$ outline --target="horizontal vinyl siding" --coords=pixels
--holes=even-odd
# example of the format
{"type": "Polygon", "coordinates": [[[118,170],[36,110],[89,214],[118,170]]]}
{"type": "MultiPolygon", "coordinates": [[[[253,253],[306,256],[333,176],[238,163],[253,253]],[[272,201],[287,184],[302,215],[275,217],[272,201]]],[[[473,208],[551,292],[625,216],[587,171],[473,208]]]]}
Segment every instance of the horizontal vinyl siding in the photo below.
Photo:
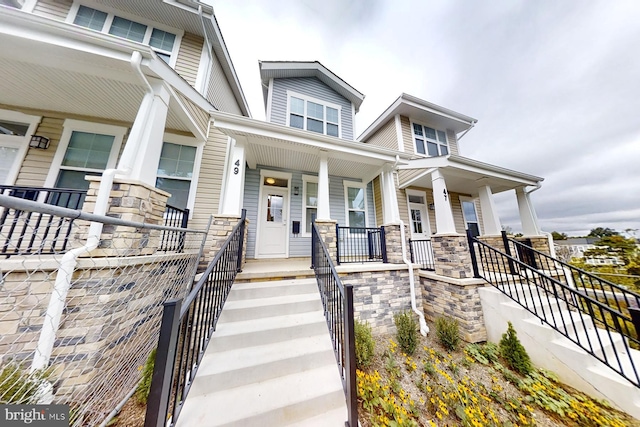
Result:
{"type": "Polygon", "coordinates": [[[227,145],[228,137],[215,128],[212,128],[207,141],[204,146],[199,174],[193,215],[190,223],[190,227],[198,229],[204,229],[208,223],[210,215],[218,213],[219,202],[227,145]]]}
{"type": "Polygon", "coordinates": [[[479,229],[480,231],[481,236],[482,235],[486,234],[484,233],[483,220],[482,213],[480,204],[479,199],[475,199],[474,201],[474,205],[475,205],[478,222],[479,229]]]}
{"type": "Polygon", "coordinates": [[[72,4],[72,0],[41,0],[37,2],[35,7],[33,11],[34,14],[58,20],[65,20],[70,10],[72,4]]]}
{"type": "Polygon", "coordinates": [[[204,40],[202,37],[186,32],[182,38],[175,65],[175,71],[183,77],[190,85],[195,86],[202,50],[204,40]]]}
{"type": "Polygon", "coordinates": [[[28,149],[27,153],[18,174],[16,185],[21,186],[43,187],[50,168],[51,163],[58,147],[63,129],[63,125],[64,119],[60,118],[43,117],[35,132],[37,135],[41,135],[50,138],[50,144],[49,148],[45,150],[33,149],[28,149]]]}
{"type": "Polygon", "coordinates": [[[221,65],[217,57],[213,51],[212,53],[213,61],[211,69],[206,98],[217,110],[234,114],[243,115],[240,108],[233,93],[231,86],[224,73],[221,65]]]}
{"type": "Polygon", "coordinates": [[[421,174],[425,172],[425,169],[404,169],[398,171],[398,176],[400,180],[400,182],[404,183],[411,179],[412,179],[421,174]]]}
{"type": "Polygon", "coordinates": [[[344,139],[353,140],[353,126],[352,107],[350,101],[345,98],[314,77],[310,78],[300,78],[274,79],[271,108],[271,122],[283,125],[286,125],[287,121],[286,113],[287,109],[287,90],[295,92],[327,102],[341,106],[341,137],[344,139]]]}
{"type": "Polygon", "coordinates": [[[459,148],[456,135],[454,131],[448,129],[446,132],[449,149],[450,153],[455,155],[459,155],[459,148]]]}
{"type": "Polygon", "coordinates": [[[401,122],[401,127],[405,152],[415,154],[415,143],[412,136],[411,125],[408,117],[404,116],[400,116],[401,122]]]}
{"type": "Polygon", "coordinates": [[[384,220],[383,216],[382,197],[380,184],[380,180],[379,176],[372,181],[373,187],[373,191],[375,207],[376,223],[374,225],[378,227],[381,226],[384,220]]]}
{"type": "Polygon", "coordinates": [[[247,240],[247,258],[255,258],[256,250],[256,234],[258,218],[258,204],[260,181],[260,170],[256,169],[250,169],[246,168],[245,177],[245,185],[243,199],[243,208],[246,209],[246,216],[249,221],[247,240]]]}
{"type": "Polygon", "coordinates": [[[379,146],[395,150],[399,149],[398,148],[397,136],[395,123],[395,119],[391,118],[385,125],[372,136],[368,138],[365,142],[368,144],[379,146]]]}
{"type": "Polygon", "coordinates": [[[465,224],[461,205],[460,198],[460,194],[456,193],[449,193],[449,196],[451,203],[453,214],[456,231],[457,233],[464,234],[466,233],[465,228],[465,224]]]}

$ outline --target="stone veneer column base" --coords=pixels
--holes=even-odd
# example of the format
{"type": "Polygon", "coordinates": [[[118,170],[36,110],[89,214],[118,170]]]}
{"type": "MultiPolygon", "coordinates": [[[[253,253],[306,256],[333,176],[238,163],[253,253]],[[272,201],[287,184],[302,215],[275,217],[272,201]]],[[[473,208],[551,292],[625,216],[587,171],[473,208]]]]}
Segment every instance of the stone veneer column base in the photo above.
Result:
{"type": "Polygon", "coordinates": [[[458,320],[461,336],[464,341],[472,343],[487,341],[487,334],[484,321],[481,302],[478,289],[489,285],[483,279],[455,279],[438,276],[431,272],[420,272],[419,279],[422,290],[423,305],[425,317],[430,321],[434,321],[439,317],[445,316],[458,320]]]}
{"type": "MultiPolygon", "coordinates": [[[[215,215],[209,231],[211,238],[209,255],[207,263],[211,262],[231,233],[233,229],[241,218],[240,216],[228,215],[215,215]]],[[[243,250],[241,266],[244,266],[246,259],[246,249],[248,221],[245,219],[244,227],[245,227],[243,250]]]]}
{"type": "Polygon", "coordinates": [[[551,254],[549,246],[549,242],[547,236],[522,236],[515,239],[524,243],[525,240],[528,239],[530,240],[533,249],[551,256],[551,254]]]}
{"type": "MultiPolygon", "coordinates": [[[[170,194],[164,191],[141,182],[119,178],[114,178],[112,186],[106,215],[128,221],[156,225],[162,225],[164,221],[164,214],[170,194]]],[[[90,256],[129,256],[150,255],[155,253],[160,244],[161,230],[139,229],[132,227],[105,225],[102,231],[100,243],[97,249],[92,252],[90,256]]],[[[88,176],[89,188],[82,208],[83,212],[94,213],[101,177],[88,176]]],[[[88,222],[81,226],[76,238],[83,240],[87,239],[88,227],[88,222]]]]}
{"type": "Polygon", "coordinates": [[[436,235],[432,236],[432,245],[434,254],[435,266],[435,271],[437,275],[460,279],[473,277],[471,258],[466,236],[457,234],[449,235],[436,235]]]}
{"type": "MultiPolygon", "coordinates": [[[[387,257],[388,263],[393,264],[403,264],[404,262],[402,258],[402,243],[400,225],[398,224],[388,224],[383,226],[385,233],[385,238],[387,257]]],[[[409,233],[408,228],[405,224],[405,239],[408,239],[409,233]]],[[[409,258],[409,244],[407,240],[405,243],[407,252],[407,258],[409,258]]]]}
{"type": "Polygon", "coordinates": [[[318,229],[320,236],[327,248],[331,259],[335,263],[337,263],[337,244],[336,227],[337,221],[333,220],[320,220],[316,219],[315,223],[318,229]]]}

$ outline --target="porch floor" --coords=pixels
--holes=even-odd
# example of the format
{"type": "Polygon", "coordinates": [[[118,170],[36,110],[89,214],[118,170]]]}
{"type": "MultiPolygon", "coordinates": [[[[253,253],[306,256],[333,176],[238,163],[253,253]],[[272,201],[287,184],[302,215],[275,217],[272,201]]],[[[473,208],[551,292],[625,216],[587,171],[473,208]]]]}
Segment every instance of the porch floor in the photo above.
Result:
{"type": "Polygon", "coordinates": [[[247,259],[242,271],[236,275],[236,282],[242,282],[291,279],[298,278],[308,278],[314,276],[314,272],[311,268],[311,259],[307,257],[300,258],[266,259],[247,259]]]}

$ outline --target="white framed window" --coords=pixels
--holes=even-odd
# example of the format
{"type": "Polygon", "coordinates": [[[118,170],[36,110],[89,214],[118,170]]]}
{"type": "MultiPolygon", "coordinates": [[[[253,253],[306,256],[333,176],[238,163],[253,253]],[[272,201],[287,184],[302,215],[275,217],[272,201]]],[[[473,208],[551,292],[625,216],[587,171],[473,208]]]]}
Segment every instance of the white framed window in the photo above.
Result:
{"type": "Polygon", "coordinates": [[[45,183],[46,187],[81,189],[88,189],[90,183],[83,178],[87,175],[101,175],[104,170],[115,167],[119,151],[126,131],[124,127],[67,119],[63,125],[63,132],[57,149],[51,164],[50,170],[45,183]]]}
{"type": "Polygon", "coordinates": [[[480,231],[478,217],[476,209],[475,200],[468,197],[460,196],[460,200],[466,229],[471,230],[471,234],[475,237],[480,236],[480,231]]]}
{"type": "Polygon", "coordinates": [[[34,133],[42,117],[27,115],[19,112],[6,110],[0,110],[0,185],[13,185],[17,177],[21,165],[28,150],[30,138],[34,133]]]}
{"type": "Polygon", "coordinates": [[[303,181],[302,218],[303,225],[302,235],[310,235],[312,230],[312,225],[317,215],[318,189],[318,178],[315,176],[311,176],[303,175],[303,181]]]}
{"type": "Polygon", "coordinates": [[[290,91],[287,91],[287,97],[288,101],[287,108],[287,126],[293,127],[327,135],[337,137],[341,137],[341,128],[340,124],[341,110],[341,106],[323,101],[290,91]]]}
{"type": "MultiPolygon", "coordinates": [[[[343,181],[344,188],[346,221],[348,227],[359,227],[363,228],[367,226],[368,222],[367,213],[367,209],[366,184],[359,182],[343,181]]],[[[360,231],[356,231],[354,232],[364,233],[364,230],[360,231]]]]}
{"type": "Polygon", "coordinates": [[[193,210],[202,153],[204,143],[198,142],[193,139],[165,133],[163,145],[157,170],[156,187],[172,194],[167,203],[175,207],[182,209],[188,208],[193,210]]]}
{"type": "Polygon", "coordinates": [[[427,155],[431,157],[449,155],[448,141],[447,143],[446,132],[416,123],[412,123],[412,133],[414,141],[415,153],[420,154],[427,155]]]}
{"type": "Polygon", "coordinates": [[[171,66],[175,65],[180,40],[182,35],[181,31],[135,17],[129,17],[119,11],[99,10],[76,2],[72,7],[67,18],[67,22],[104,33],[109,34],[147,45],[153,48],[157,55],[171,66]]]}

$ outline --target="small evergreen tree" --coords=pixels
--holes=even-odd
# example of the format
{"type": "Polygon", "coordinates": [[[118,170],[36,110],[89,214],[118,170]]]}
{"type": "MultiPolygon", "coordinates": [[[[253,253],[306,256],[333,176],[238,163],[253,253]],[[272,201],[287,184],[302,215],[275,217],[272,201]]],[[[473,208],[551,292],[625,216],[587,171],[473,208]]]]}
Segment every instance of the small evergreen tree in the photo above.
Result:
{"type": "Polygon", "coordinates": [[[506,333],[502,335],[502,338],[499,344],[501,356],[505,359],[509,367],[522,375],[527,375],[533,371],[533,366],[526,350],[519,340],[516,332],[511,322],[508,322],[508,328],[506,333]]]}

